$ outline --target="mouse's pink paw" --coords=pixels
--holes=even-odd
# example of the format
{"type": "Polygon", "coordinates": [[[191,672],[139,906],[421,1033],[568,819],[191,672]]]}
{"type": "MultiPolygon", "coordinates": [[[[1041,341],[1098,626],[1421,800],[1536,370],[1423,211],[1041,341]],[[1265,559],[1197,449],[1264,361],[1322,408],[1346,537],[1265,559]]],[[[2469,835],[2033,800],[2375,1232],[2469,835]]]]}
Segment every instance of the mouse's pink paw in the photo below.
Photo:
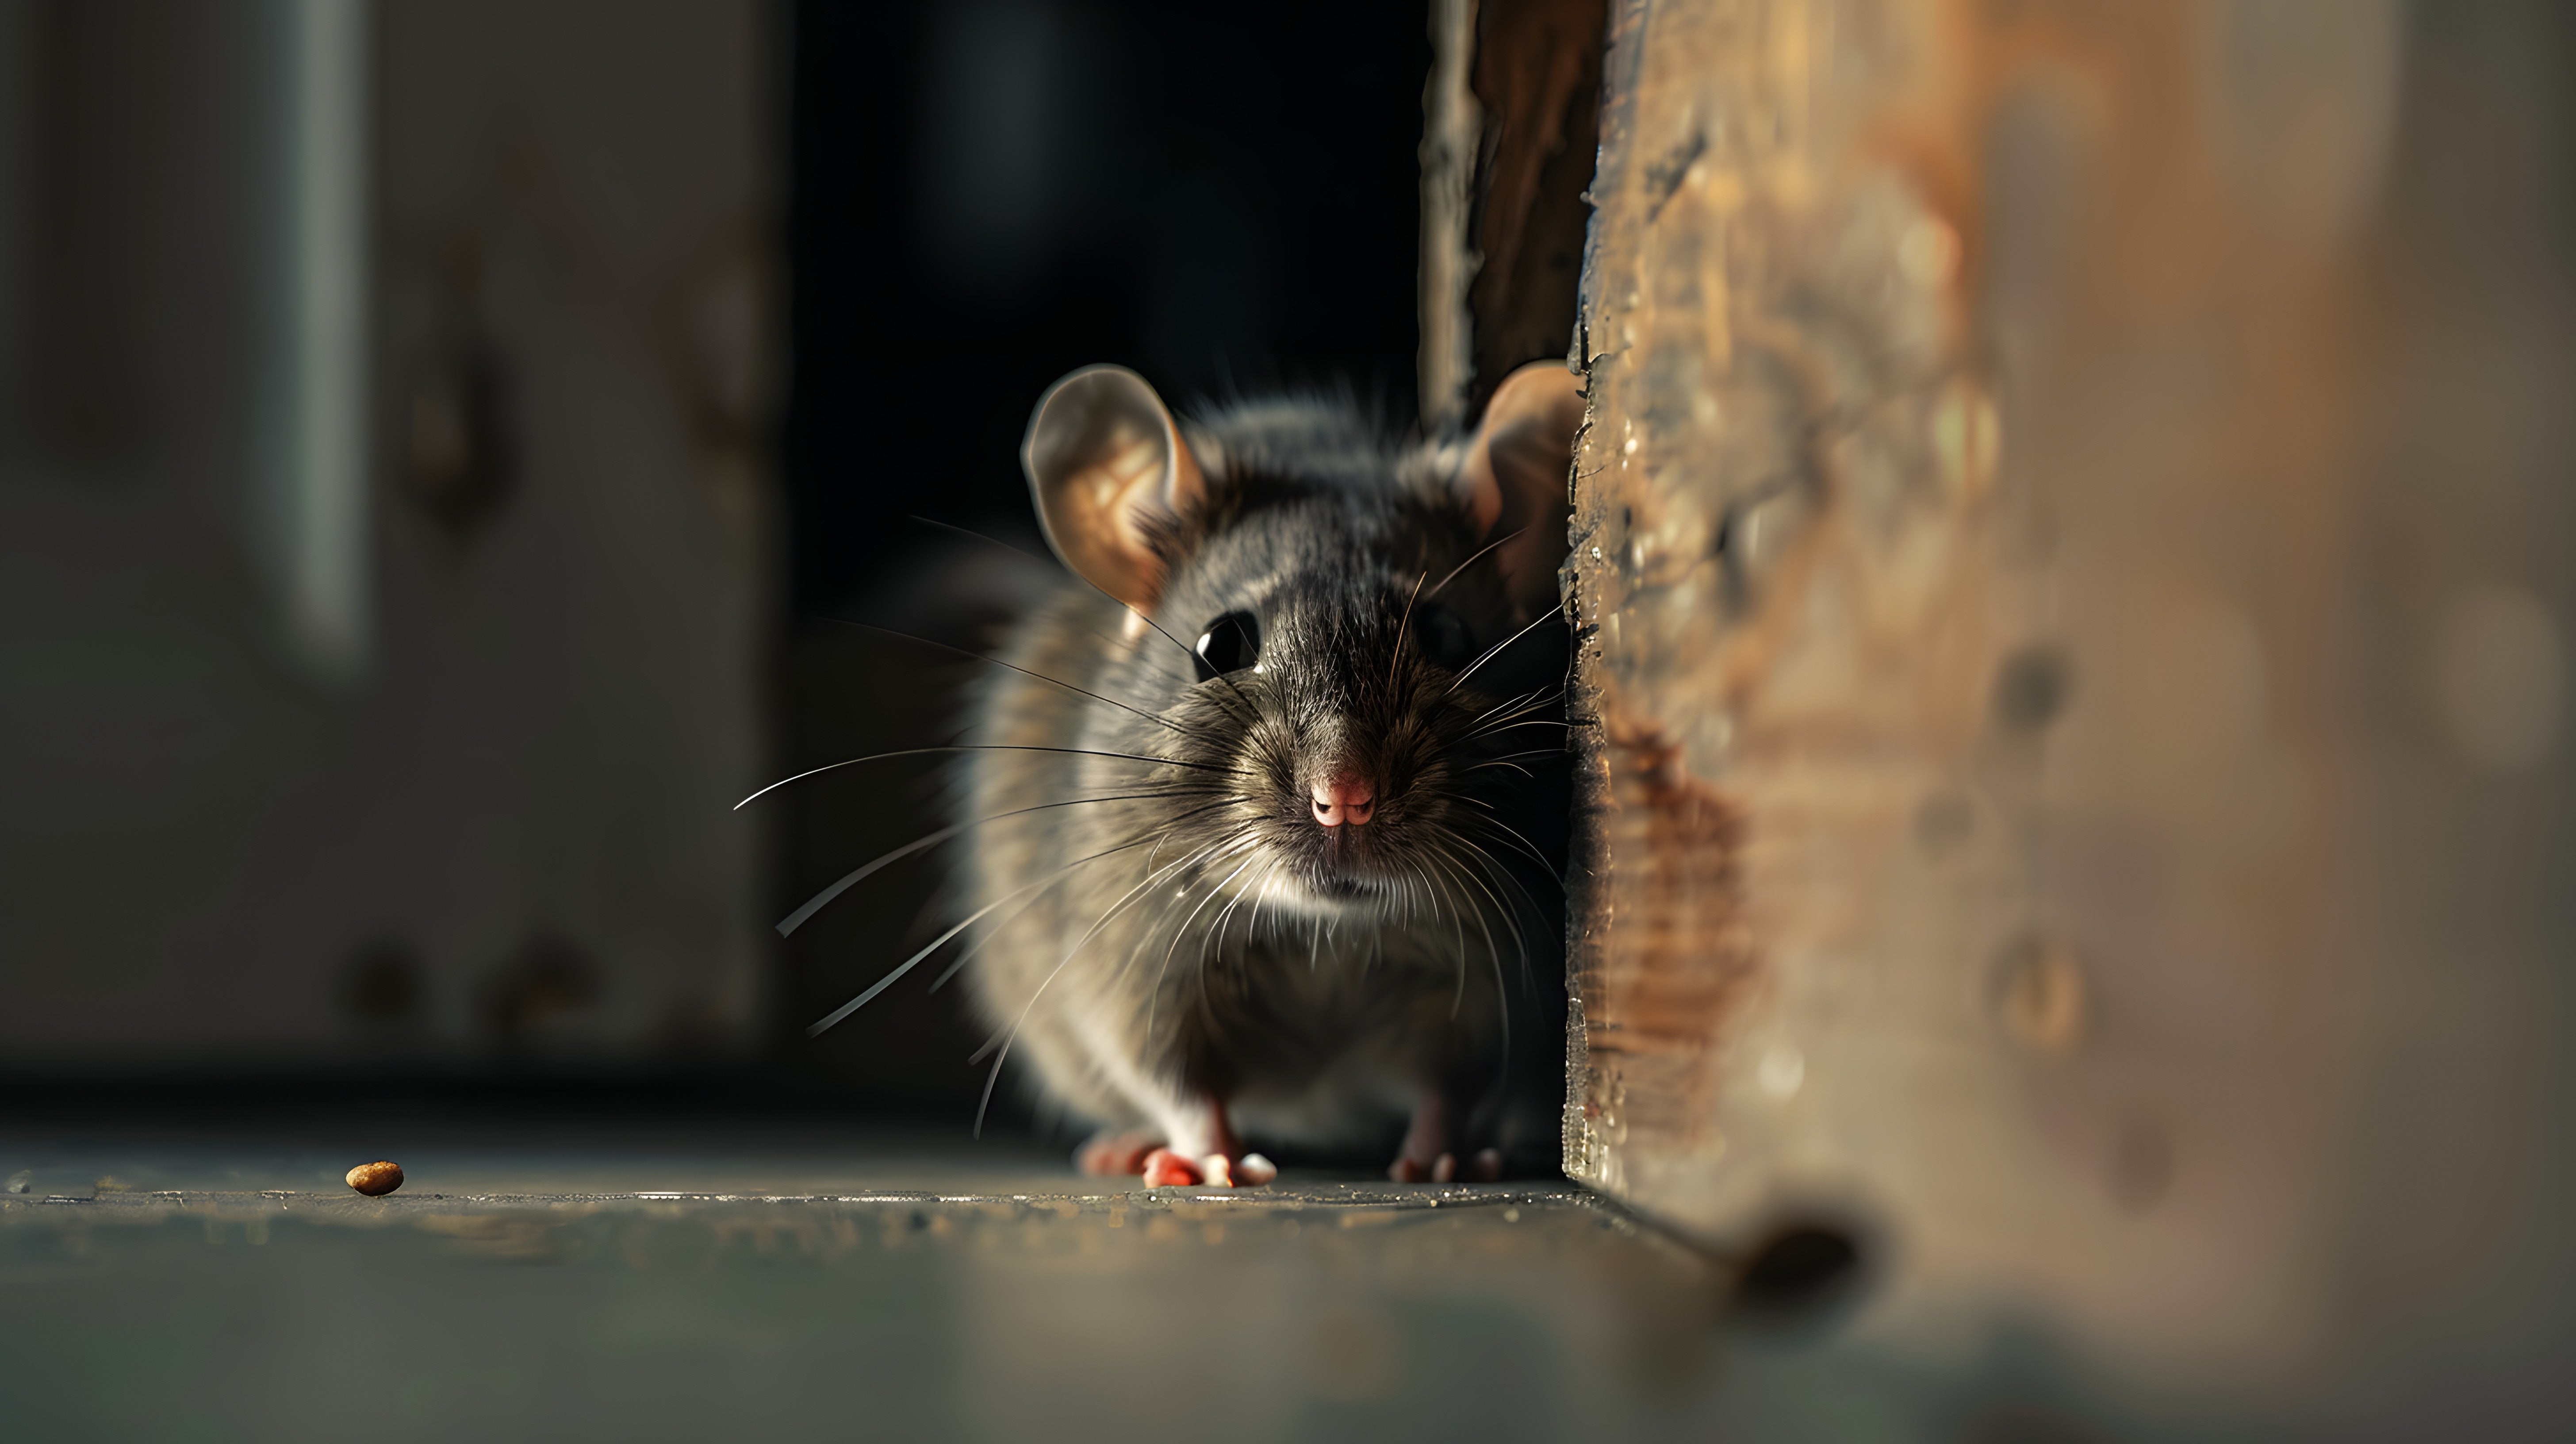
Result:
{"type": "Polygon", "coordinates": [[[1162,1141],[1157,1135],[1138,1132],[1102,1132],[1093,1136],[1076,1153],[1076,1164],[1083,1173],[1096,1176],[1133,1176],[1142,1172],[1149,1155],[1161,1147],[1162,1141]]]}
{"type": "Polygon", "coordinates": [[[1157,1146],[1143,1159],[1140,1171],[1144,1184],[1149,1187],[1194,1186],[1206,1181],[1201,1165],[1167,1148],[1157,1146]]]}

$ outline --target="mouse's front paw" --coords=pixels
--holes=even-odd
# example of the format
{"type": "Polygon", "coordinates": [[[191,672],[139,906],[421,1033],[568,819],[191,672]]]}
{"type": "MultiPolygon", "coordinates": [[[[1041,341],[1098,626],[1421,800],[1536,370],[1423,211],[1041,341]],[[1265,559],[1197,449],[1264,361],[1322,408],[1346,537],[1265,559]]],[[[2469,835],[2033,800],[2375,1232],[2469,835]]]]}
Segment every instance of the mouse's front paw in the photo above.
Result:
{"type": "Polygon", "coordinates": [[[1133,1176],[1143,1171],[1147,1157],[1162,1147],[1163,1140],[1157,1135],[1139,1132],[1102,1132],[1090,1138],[1076,1154],[1077,1167],[1084,1173],[1095,1176],[1133,1176]]]}
{"type": "Polygon", "coordinates": [[[1206,1181],[1202,1165],[1167,1148],[1155,1148],[1143,1159],[1140,1171],[1144,1184],[1149,1187],[1194,1186],[1206,1181]]]}
{"type": "Polygon", "coordinates": [[[1268,1159],[1254,1152],[1232,1160],[1222,1153],[1213,1153],[1195,1161],[1164,1147],[1147,1154],[1140,1171],[1146,1187],[1191,1186],[1245,1187],[1266,1185],[1276,1177],[1277,1169],[1268,1159]]]}
{"type": "Polygon", "coordinates": [[[1239,1158],[1230,1160],[1222,1153],[1208,1155],[1200,1164],[1201,1171],[1209,1184],[1232,1187],[1253,1187],[1267,1185],[1277,1177],[1277,1167],[1259,1153],[1245,1153],[1239,1158]]]}

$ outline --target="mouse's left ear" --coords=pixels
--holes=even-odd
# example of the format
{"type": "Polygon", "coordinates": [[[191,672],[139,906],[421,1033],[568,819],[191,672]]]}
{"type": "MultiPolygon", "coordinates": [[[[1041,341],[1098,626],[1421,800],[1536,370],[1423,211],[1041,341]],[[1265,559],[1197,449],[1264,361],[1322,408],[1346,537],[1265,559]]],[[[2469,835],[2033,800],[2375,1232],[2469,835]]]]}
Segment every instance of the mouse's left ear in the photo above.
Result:
{"type": "Polygon", "coordinates": [[[1587,404],[1577,377],[1561,362],[1535,362],[1514,370],[1494,392],[1455,485],[1482,536],[1510,536],[1495,551],[1515,604],[1529,617],[1557,604],[1557,570],[1566,553],[1573,448],[1587,404]]]}
{"type": "Polygon", "coordinates": [[[1034,409],[1021,454],[1043,527],[1052,547],[1071,568],[1103,591],[1139,610],[1153,606],[1164,581],[1164,561],[1152,544],[1156,531],[1175,522],[1204,491],[1201,471],[1162,400],[1138,373],[1116,365],[1097,365],[1072,372],[1052,385],[1034,409]]]}

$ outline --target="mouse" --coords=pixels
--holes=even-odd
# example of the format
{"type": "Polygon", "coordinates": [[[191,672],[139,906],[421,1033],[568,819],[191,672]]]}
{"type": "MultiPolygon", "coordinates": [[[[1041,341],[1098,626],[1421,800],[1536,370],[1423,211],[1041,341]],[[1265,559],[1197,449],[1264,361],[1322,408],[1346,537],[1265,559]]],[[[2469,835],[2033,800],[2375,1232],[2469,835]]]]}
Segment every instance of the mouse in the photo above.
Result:
{"type": "Polygon", "coordinates": [[[1565,1056],[1561,878],[1569,635],[1560,602],[1574,448],[1585,405],[1578,376],[1542,361],[1507,376],[1472,429],[1428,438],[1391,435],[1346,397],[1236,401],[1177,415],[1139,373],[1113,364],[1077,369],[1046,390],[1029,419],[1021,456],[1042,533],[1071,576],[1009,630],[973,699],[957,798],[965,981],[986,1024],[992,1077],[1012,1062],[1049,1105],[1092,1129],[1075,1159],[1083,1171],[1169,1185],[1249,1186],[1275,1177],[1275,1161],[1379,1159],[1398,1182],[1449,1182],[1557,1170],[1565,1056]]]}

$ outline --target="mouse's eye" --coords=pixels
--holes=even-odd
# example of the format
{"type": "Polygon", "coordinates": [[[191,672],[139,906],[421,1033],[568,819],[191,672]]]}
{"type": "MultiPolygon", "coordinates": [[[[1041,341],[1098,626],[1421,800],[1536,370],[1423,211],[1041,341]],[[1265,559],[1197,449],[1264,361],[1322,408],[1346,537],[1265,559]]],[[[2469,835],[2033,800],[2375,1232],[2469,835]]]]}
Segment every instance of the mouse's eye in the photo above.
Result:
{"type": "Polygon", "coordinates": [[[1253,666],[1259,658],[1260,635],[1257,618],[1249,611],[1233,611],[1219,617],[1210,623],[1195,645],[1200,681],[1253,666]]]}
{"type": "Polygon", "coordinates": [[[1472,648],[1472,639],[1463,620],[1446,608],[1435,605],[1419,607],[1412,621],[1413,634],[1424,655],[1437,666],[1454,671],[1468,661],[1472,648]]]}

